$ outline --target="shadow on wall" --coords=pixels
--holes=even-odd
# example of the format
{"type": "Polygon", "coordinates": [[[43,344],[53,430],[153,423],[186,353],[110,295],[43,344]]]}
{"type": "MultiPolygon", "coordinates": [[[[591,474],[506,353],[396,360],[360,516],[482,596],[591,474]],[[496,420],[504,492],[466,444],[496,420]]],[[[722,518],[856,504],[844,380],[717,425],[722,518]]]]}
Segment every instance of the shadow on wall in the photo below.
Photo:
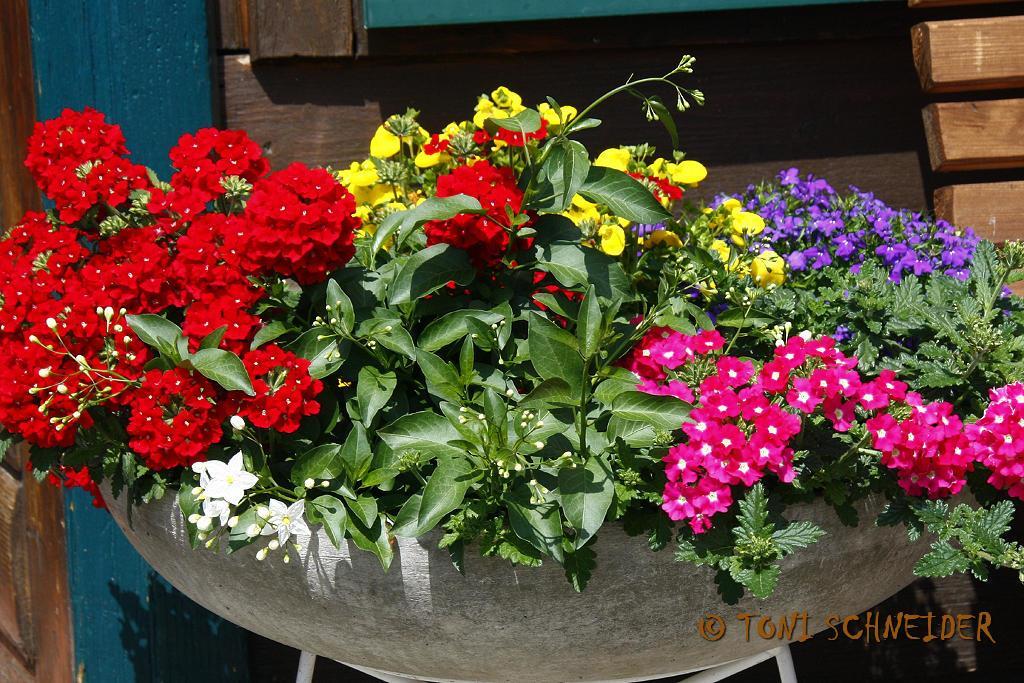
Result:
{"type": "MultiPolygon", "coordinates": [[[[143,600],[137,592],[123,590],[114,580],[108,584],[111,595],[120,607],[120,644],[134,670],[134,681],[160,683],[243,683],[249,680],[248,674],[237,665],[238,658],[215,649],[197,653],[190,643],[219,643],[221,647],[233,650],[246,647],[244,631],[238,634],[237,643],[229,635],[238,631],[224,622],[212,617],[210,613],[172,588],[155,571],[147,575],[148,589],[143,600]]],[[[93,683],[87,672],[86,681],[93,683]]]]}

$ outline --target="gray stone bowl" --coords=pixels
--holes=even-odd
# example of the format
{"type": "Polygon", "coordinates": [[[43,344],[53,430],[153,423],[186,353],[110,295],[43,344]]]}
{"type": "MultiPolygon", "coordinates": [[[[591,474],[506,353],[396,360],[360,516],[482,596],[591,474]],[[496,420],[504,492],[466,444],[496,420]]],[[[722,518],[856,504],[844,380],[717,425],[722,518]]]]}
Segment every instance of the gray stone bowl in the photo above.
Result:
{"type": "Polygon", "coordinates": [[[872,522],[884,503],[878,496],[860,502],[861,526],[845,527],[822,501],[789,510],[788,518],[813,520],[828,532],[820,542],[787,558],[777,590],[767,602],[747,596],[734,606],[725,605],[717,593],[712,570],[675,562],[671,548],[651,553],[643,538],[628,537],[619,525],[609,524],[595,541],[599,564],[586,591],[575,593],[553,561],[539,568],[518,568],[496,558],[482,558],[467,549],[464,576],[454,569],[446,551],[436,549],[436,534],[413,540],[399,538],[392,568],[385,574],[374,557],[353,547],[335,549],[320,528],[309,538],[300,538],[301,561],[282,564],[280,551],[258,563],[253,545],[233,554],[190,548],[184,523],[173,496],[133,510],[132,526],[127,523],[124,504],[109,497],[112,515],[135,548],[169,582],[199,604],[230,621],[273,640],[378,673],[431,681],[637,681],[698,670],[779,647],[779,639],[762,639],[753,620],[748,641],[739,613],[754,613],[779,618],[806,611],[809,634],[826,628],[829,615],[854,615],[873,606],[912,581],[912,566],[925,549],[907,541],[903,528],[877,528],[872,522]],[[701,638],[697,622],[707,614],[720,615],[728,631],[713,643],[701,638]]]}

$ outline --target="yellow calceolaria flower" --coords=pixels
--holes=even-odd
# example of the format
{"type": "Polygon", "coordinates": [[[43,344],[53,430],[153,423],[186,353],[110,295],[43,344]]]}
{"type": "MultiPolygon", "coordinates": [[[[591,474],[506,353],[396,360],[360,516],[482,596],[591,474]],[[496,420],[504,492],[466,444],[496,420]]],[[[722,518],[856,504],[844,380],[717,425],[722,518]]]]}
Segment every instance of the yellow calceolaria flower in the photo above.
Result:
{"type": "Polygon", "coordinates": [[[644,239],[643,246],[646,249],[654,248],[658,246],[665,246],[671,248],[680,248],[684,245],[678,235],[673,232],[664,229],[660,229],[652,232],[644,239]]]}
{"type": "Polygon", "coordinates": [[[560,111],[557,111],[546,102],[538,105],[538,111],[549,126],[554,126],[563,125],[576,118],[578,112],[573,106],[560,106],[560,111]]]}
{"type": "Polygon", "coordinates": [[[746,241],[743,236],[739,233],[733,232],[730,236],[730,241],[738,247],[742,248],[746,247],[746,241]]]}
{"type": "Polygon", "coordinates": [[[625,250],[625,232],[623,228],[616,224],[602,225],[598,230],[598,235],[600,239],[600,247],[603,252],[611,256],[619,256],[625,250]]]}
{"type": "Polygon", "coordinates": [[[401,145],[399,137],[387,130],[383,124],[377,129],[370,142],[370,155],[379,158],[388,158],[397,154],[400,150],[401,145]]]}
{"type": "Polygon", "coordinates": [[[781,285],[785,280],[785,263],[781,256],[772,250],[768,250],[755,257],[750,268],[750,273],[757,285],[764,288],[781,285]]]}
{"type": "Polygon", "coordinates": [[[724,240],[717,239],[712,242],[710,247],[710,251],[718,256],[723,263],[729,263],[732,255],[732,250],[724,240]]]}
{"type": "Polygon", "coordinates": [[[375,165],[372,160],[368,159],[362,162],[352,162],[348,169],[344,169],[337,172],[338,181],[350,191],[356,188],[366,188],[371,187],[379,182],[379,176],[375,165]]]}
{"type": "Polygon", "coordinates": [[[755,213],[746,211],[735,211],[732,215],[732,222],[731,226],[734,234],[739,235],[753,236],[761,233],[765,228],[765,221],[761,216],[755,213]]]}
{"type": "Polygon", "coordinates": [[[596,225],[600,222],[600,214],[597,210],[596,205],[584,199],[581,195],[578,194],[573,197],[570,207],[562,214],[569,218],[578,226],[586,222],[596,225]]]}
{"type": "Polygon", "coordinates": [[[730,214],[734,214],[742,209],[742,205],[740,201],[734,198],[728,198],[720,204],[719,209],[720,210],[730,214]]]}
{"type": "Polygon", "coordinates": [[[704,165],[694,160],[683,160],[677,164],[669,162],[665,164],[665,170],[670,181],[677,185],[695,185],[701,182],[707,177],[708,171],[704,165]]]}
{"type": "Polygon", "coordinates": [[[631,159],[631,154],[627,149],[621,148],[610,148],[601,152],[594,162],[594,166],[600,166],[610,168],[624,172],[626,172],[631,159]]]}
{"type": "Polygon", "coordinates": [[[429,168],[437,165],[446,160],[447,156],[440,152],[429,154],[421,150],[414,159],[415,165],[419,168],[429,168]]]}
{"type": "Polygon", "coordinates": [[[491,92],[491,99],[497,107],[512,112],[513,114],[517,113],[525,108],[522,104],[522,100],[521,96],[505,86],[500,86],[491,92]]]}

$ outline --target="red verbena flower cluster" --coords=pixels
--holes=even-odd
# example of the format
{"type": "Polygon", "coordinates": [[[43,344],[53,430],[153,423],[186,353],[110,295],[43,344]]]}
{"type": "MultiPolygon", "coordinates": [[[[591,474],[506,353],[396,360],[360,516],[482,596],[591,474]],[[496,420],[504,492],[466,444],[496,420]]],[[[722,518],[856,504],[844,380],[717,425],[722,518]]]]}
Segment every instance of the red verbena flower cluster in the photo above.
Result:
{"type": "Polygon", "coordinates": [[[476,144],[482,146],[492,141],[499,141],[511,147],[523,147],[531,140],[543,140],[547,135],[547,121],[542,118],[539,128],[535,131],[527,133],[523,133],[500,128],[492,135],[487,131],[483,129],[479,129],[474,132],[473,139],[476,144]]]}
{"type": "Polygon", "coordinates": [[[232,401],[221,400],[214,385],[203,377],[179,367],[168,371],[152,370],[145,374],[141,388],[133,398],[131,413],[127,426],[130,447],[141,456],[148,467],[154,470],[161,470],[188,465],[205,459],[207,449],[222,438],[222,424],[233,412],[232,401]]]}
{"type": "Polygon", "coordinates": [[[118,207],[128,200],[131,190],[147,188],[149,184],[145,167],[129,162],[123,134],[118,126],[106,123],[104,115],[93,109],[87,108],[80,113],[66,108],[59,117],[50,121],[37,123],[30,139],[25,163],[39,187],[55,204],[61,220],[67,223],[77,221],[93,208],[102,205],[118,207]]]}
{"type": "MultiPolygon", "coordinates": [[[[131,163],[122,130],[93,109],[65,110],[59,118],[37,125],[29,143],[26,164],[37,183],[56,204],[53,213],[30,212],[0,240],[0,351],[10,362],[0,365],[0,425],[35,446],[69,448],[75,444],[77,428],[93,426],[95,410],[104,410],[125,422],[130,446],[152,470],[184,466],[206,458],[207,448],[222,437],[224,420],[242,409],[254,425],[294,432],[303,416],[317,413],[321,383],[309,377],[309,363],[275,347],[249,352],[254,337],[264,324],[257,313],[267,281],[289,276],[304,284],[319,282],[353,257],[353,234],[360,225],[353,197],[327,172],[295,164],[270,176],[259,146],[243,132],[204,129],[182,137],[170,155],[175,172],[169,186],[151,181],[145,168],[131,163]],[[128,314],[159,314],[180,326],[193,352],[209,334],[220,331],[219,347],[246,356],[257,396],[224,390],[192,370],[143,370],[154,355],[125,320],[128,314]],[[231,202],[221,202],[234,177],[255,186],[244,212],[236,182],[231,202]]],[[[88,470],[62,470],[64,485],[89,487],[88,470]]]]}
{"type": "Polygon", "coordinates": [[[87,467],[77,469],[59,465],[59,475],[52,472],[47,477],[50,484],[58,487],[62,485],[66,488],[81,488],[92,495],[92,505],[97,508],[106,509],[107,505],[97,485],[93,479],[87,467]]]}
{"type": "Polygon", "coordinates": [[[296,432],[303,417],[318,414],[321,405],[313,399],[323,390],[322,382],[311,378],[308,371],[310,362],[274,345],[268,345],[247,353],[243,361],[256,393],[254,397],[244,399],[239,408],[239,413],[257,427],[273,429],[283,433],[296,432]]]}
{"type": "Polygon", "coordinates": [[[1024,500],[1024,383],[1015,383],[990,390],[990,403],[982,417],[966,427],[967,438],[974,446],[979,461],[992,472],[987,482],[1018,499],[1024,500]]]}
{"type": "Polygon", "coordinates": [[[353,237],[361,222],[355,216],[355,198],[329,173],[322,169],[312,169],[296,162],[256,183],[245,210],[245,217],[250,223],[246,241],[247,257],[259,271],[291,277],[304,285],[322,282],[330,272],[339,268],[354,256],[353,237]]]}
{"type": "Polygon", "coordinates": [[[516,184],[511,169],[494,167],[488,161],[478,161],[472,165],[456,167],[450,174],[438,176],[436,196],[447,197],[462,194],[477,198],[487,215],[461,214],[449,219],[426,222],[425,229],[428,246],[445,243],[468,252],[471,260],[477,269],[490,268],[498,264],[509,246],[510,236],[504,226],[509,220],[506,208],[518,214],[523,196],[516,184]]]}

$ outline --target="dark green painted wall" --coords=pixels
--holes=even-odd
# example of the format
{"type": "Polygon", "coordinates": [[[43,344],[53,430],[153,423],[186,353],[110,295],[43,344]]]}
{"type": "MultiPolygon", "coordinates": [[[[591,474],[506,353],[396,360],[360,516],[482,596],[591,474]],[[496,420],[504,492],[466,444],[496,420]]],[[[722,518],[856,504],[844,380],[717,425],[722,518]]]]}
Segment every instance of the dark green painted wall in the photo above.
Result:
{"type": "MultiPolygon", "coordinates": [[[[167,153],[182,133],[212,124],[212,89],[205,0],[30,0],[37,115],[41,120],[57,115],[65,107],[95,106],[123,128],[133,160],[149,165],[165,176],[169,171],[167,153]]],[[[106,512],[93,509],[87,497],[75,492],[67,497],[67,542],[77,665],[84,665],[85,683],[120,683],[139,682],[242,683],[248,680],[245,632],[203,610],[165,583],[129,545],[106,512]]]]}

